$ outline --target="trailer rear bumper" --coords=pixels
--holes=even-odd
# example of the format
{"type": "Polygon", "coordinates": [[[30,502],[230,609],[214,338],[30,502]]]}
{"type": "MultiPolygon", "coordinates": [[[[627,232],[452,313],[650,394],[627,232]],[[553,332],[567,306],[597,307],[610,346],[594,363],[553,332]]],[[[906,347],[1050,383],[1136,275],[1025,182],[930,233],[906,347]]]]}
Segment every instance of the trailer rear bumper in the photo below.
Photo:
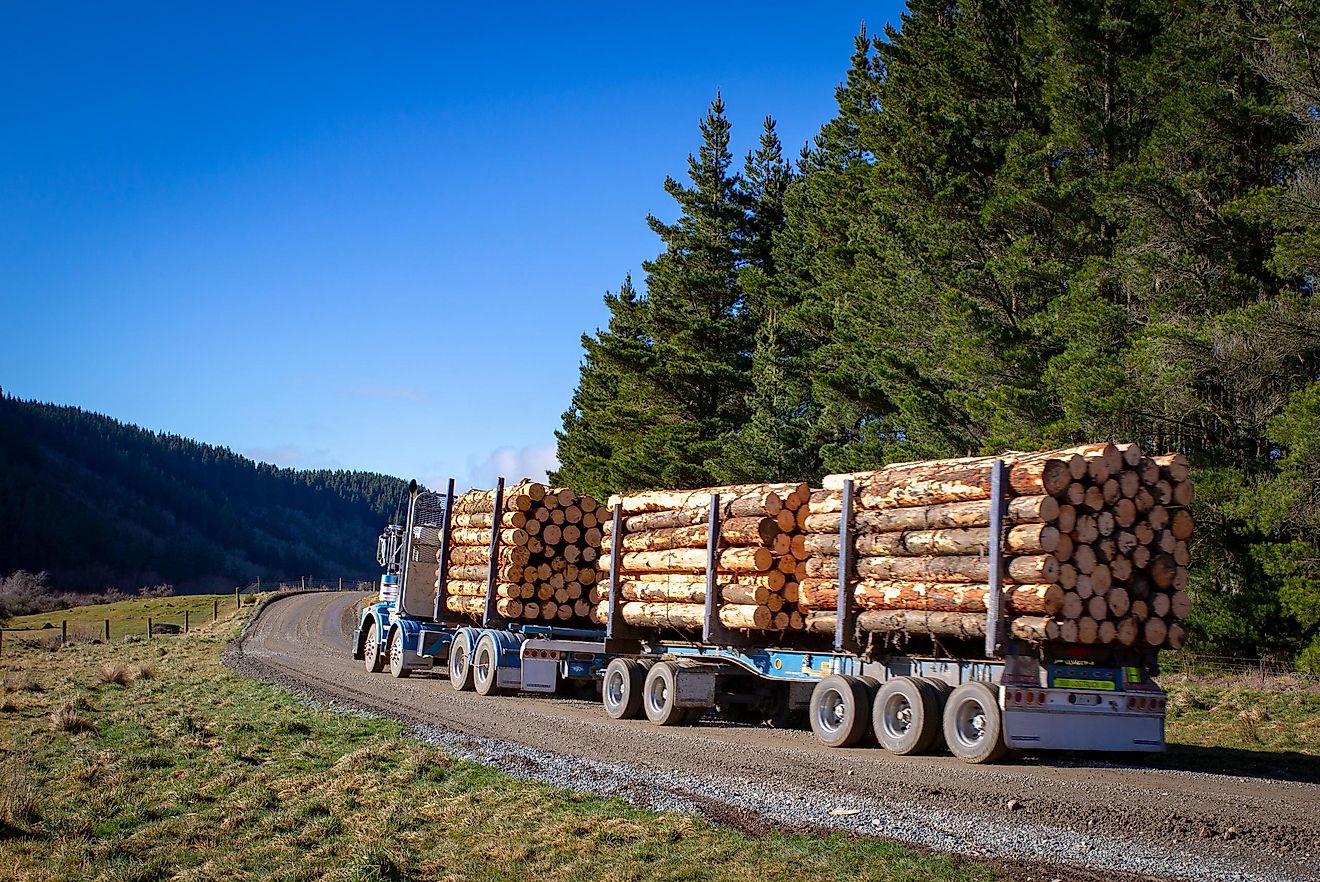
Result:
{"type": "Polygon", "coordinates": [[[1029,691],[1005,687],[1002,693],[1004,741],[1010,748],[1097,751],[1161,752],[1165,750],[1163,696],[1141,697],[1141,708],[1129,701],[1131,694],[1103,694],[1057,689],[1034,689],[1029,691]],[[1036,700],[1029,704],[1024,703],[1023,695],[1032,695],[1036,700]]]}

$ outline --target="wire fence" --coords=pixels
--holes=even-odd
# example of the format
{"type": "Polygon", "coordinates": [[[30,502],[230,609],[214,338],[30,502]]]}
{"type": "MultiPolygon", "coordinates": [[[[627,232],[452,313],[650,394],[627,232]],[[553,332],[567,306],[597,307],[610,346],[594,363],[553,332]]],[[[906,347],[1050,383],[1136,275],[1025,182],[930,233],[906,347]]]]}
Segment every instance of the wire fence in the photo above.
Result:
{"type": "Polygon", "coordinates": [[[1293,681],[1310,688],[1320,688],[1320,672],[1299,669],[1291,659],[1272,657],[1252,658],[1209,654],[1183,650],[1182,651],[1161,653],[1160,666],[1162,674],[1166,676],[1184,675],[1189,678],[1237,680],[1257,683],[1263,687],[1275,685],[1284,680],[1293,681]]]}

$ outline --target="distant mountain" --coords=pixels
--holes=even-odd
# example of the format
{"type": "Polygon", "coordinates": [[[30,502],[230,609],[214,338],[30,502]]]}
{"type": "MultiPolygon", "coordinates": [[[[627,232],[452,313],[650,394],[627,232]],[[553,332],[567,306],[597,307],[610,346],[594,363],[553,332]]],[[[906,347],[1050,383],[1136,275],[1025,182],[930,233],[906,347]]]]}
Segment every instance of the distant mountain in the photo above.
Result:
{"type": "Polygon", "coordinates": [[[182,592],[229,588],[257,577],[375,577],[375,538],[406,495],[406,482],[382,474],[340,470],[301,471],[260,464],[226,449],[144,429],[74,407],[52,405],[0,395],[0,575],[19,569],[50,571],[55,587],[74,590],[127,589],[168,582],[182,592]]]}

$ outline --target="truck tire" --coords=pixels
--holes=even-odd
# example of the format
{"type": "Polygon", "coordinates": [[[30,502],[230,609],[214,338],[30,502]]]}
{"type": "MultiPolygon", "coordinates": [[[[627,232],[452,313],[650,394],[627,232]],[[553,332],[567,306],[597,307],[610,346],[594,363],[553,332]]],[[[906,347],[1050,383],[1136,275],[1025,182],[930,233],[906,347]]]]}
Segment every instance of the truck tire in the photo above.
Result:
{"type": "Polygon", "coordinates": [[[661,726],[683,725],[689,718],[688,708],[677,707],[676,668],[672,663],[662,661],[653,665],[646,675],[643,688],[643,705],[647,718],[656,725],[661,726]]]}
{"type": "Polygon", "coordinates": [[[602,703],[608,716],[614,719],[635,719],[642,716],[642,704],[646,670],[640,663],[629,659],[615,658],[607,666],[602,682],[602,703]]]}
{"type": "Polygon", "coordinates": [[[495,695],[503,691],[498,685],[498,667],[500,651],[493,635],[488,633],[482,635],[478,640],[472,655],[473,682],[475,691],[482,695],[495,695]]]}
{"type": "Polygon", "coordinates": [[[396,678],[406,678],[411,674],[411,670],[407,663],[404,645],[402,629],[395,626],[390,632],[387,646],[390,674],[396,678]]]}
{"type": "Polygon", "coordinates": [[[992,763],[1002,758],[1007,751],[1002,732],[1002,717],[995,688],[981,681],[970,681],[955,688],[946,701],[943,717],[943,731],[947,745],[955,756],[969,763],[992,763]]]}
{"type": "Polygon", "coordinates": [[[881,687],[874,703],[872,718],[874,733],[881,746],[898,755],[928,753],[941,731],[940,697],[934,686],[922,679],[913,677],[900,677],[889,681],[881,687]]]}
{"type": "Polygon", "coordinates": [[[381,651],[379,636],[379,626],[373,617],[362,636],[362,645],[365,668],[368,673],[379,673],[384,670],[386,659],[385,653],[381,651]]]}
{"type": "Polygon", "coordinates": [[[817,684],[811,696],[809,715],[812,730],[820,741],[830,747],[849,747],[857,744],[867,732],[870,722],[870,697],[868,687],[856,678],[839,675],[829,675],[817,684]]]}
{"type": "Polygon", "coordinates": [[[449,679],[452,687],[458,691],[472,691],[474,687],[473,674],[473,667],[471,663],[473,649],[469,633],[465,630],[459,630],[455,634],[449,650],[449,679]]]}

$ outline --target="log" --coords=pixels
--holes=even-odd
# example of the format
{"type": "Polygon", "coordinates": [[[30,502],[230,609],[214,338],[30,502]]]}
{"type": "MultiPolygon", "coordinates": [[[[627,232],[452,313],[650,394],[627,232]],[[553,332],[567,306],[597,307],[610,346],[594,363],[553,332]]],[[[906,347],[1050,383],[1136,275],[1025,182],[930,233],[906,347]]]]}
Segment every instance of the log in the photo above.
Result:
{"type": "MultiPolygon", "coordinates": [[[[448,569],[447,576],[449,580],[462,580],[485,581],[489,573],[489,567],[485,564],[472,564],[468,565],[451,565],[448,569]]],[[[524,568],[509,564],[508,565],[498,566],[495,573],[497,581],[522,581],[524,576],[524,568]]]]}
{"type": "Polygon", "coordinates": [[[1117,619],[1122,619],[1129,612],[1131,604],[1128,592],[1121,587],[1112,587],[1105,596],[1110,614],[1117,619]]]}
{"type": "MultiPolygon", "coordinates": [[[[686,603],[705,603],[706,587],[705,582],[669,583],[627,580],[620,583],[620,596],[626,601],[662,601],[686,603]]],[[[725,602],[740,604],[767,605],[771,598],[781,597],[762,586],[734,583],[720,585],[720,597],[725,602]]]]}
{"type": "MultiPolygon", "coordinates": [[[[885,610],[868,610],[858,614],[858,629],[865,632],[924,634],[969,639],[985,637],[985,616],[972,613],[885,610]]],[[[1038,642],[1046,639],[1049,620],[1043,617],[1022,616],[1008,620],[1008,629],[1012,637],[1019,639],[1038,642]]],[[[835,615],[826,611],[809,614],[806,624],[807,630],[818,633],[833,634],[836,627],[835,615]]]]}
{"type": "MultiPolygon", "coordinates": [[[[480,513],[460,513],[452,515],[451,526],[458,528],[482,528],[489,530],[494,519],[492,512],[482,512],[480,513]]],[[[525,528],[528,519],[526,513],[517,511],[503,513],[500,522],[501,527],[510,529],[525,528]]]]}
{"type": "Polygon", "coordinates": [[[1184,455],[1176,453],[1157,456],[1150,458],[1170,481],[1175,483],[1187,481],[1189,474],[1189,465],[1187,459],[1184,455]]]}
{"type": "Polygon", "coordinates": [[[1170,612],[1175,619],[1180,620],[1186,619],[1190,613],[1191,603],[1190,596],[1183,591],[1179,590],[1172,594],[1170,602],[1170,612]]]}
{"type": "MultiPolygon", "coordinates": [[[[619,609],[625,624],[641,627],[702,628],[706,608],[700,604],[626,602],[619,609]]],[[[773,615],[767,607],[742,604],[723,604],[718,609],[718,616],[722,624],[728,628],[767,630],[773,625],[773,615]]]]}
{"type": "Polygon", "coordinates": [[[1086,605],[1083,599],[1075,592],[1069,591],[1066,592],[1059,611],[1064,618],[1074,620],[1080,617],[1084,612],[1086,605]]]}
{"type": "Polygon", "coordinates": [[[1190,512],[1186,509],[1175,509],[1171,515],[1169,528],[1177,539],[1184,541],[1190,539],[1194,529],[1194,520],[1190,512]]]}
{"type": "MultiPolygon", "coordinates": [[[[988,557],[964,555],[932,557],[862,557],[857,560],[857,576],[870,579],[948,582],[982,582],[990,580],[990,563],[988,557]]],[[[1004,579],[1019,583],[1052,583],[1058,580],[1060,564],[1052,555],[1010,557],[1004,564],[1004,579]]]]}
{"type": "MultiPolygon", "coordinates": [[[[490,559],[488,540],[487,543],[480,546],[452,546],[450,550],[450,565],[487,564],[490,559]]],[[[497,558],[501,565],[526,566],[530,559],[530,553],[526,547],[512,546],[504,546],[499,549],[497,558]]]]}
{"type": "MultiPolygon", "coordinates": [[[[489,545],[492,531],[472,528],[453,528],[450,532],[451,541],[457,545],[478,546],[489,545]]],[[[528,544],[529,537],[526,531],[522,529],[501,529],[499,537],[501,545],[514,546],[522,546],[528,544]]]]}
{"type": "Polygon", "coordinates": [[[1146,643],[1152,647],[1159,647],[1164,643],[1168,633],[1168,627],[1162,618],[1152,616],[1145,621],[1143,627],[1143,636],[1146,643]]]}
{"type": "MultiPolygon", "coordinates": [[[[1018,495],[1053,495],[1064,489],[1071,482],[1070,461],[1072,451],[1046,451],[1033,454],[1012,454],[944,460],[922,461],[898,464],[875,471],[827,475],[821,485],[828,490],[840,490],[845,480],[851,478],[855,484],[879,487],[947,480],[960,484],[984,482],[984,497],[965,496],[957,498],[987,498],[989,490],[989,475],[996,459],[1003,459],[1009,467],[1009,487],[1018,495]]],[[[937,500],[932,498],[928,501],[954,501],[951,499],[937,500]]]]}
{"type": "MultiPolygon", "coordinates": [[[[651,572],[698,573],[705,572],[707,567],[707,553],[705,548],[682,548],[658,551],[624,552],[620,560],[621,572],[651,572]]],[[[758,573],[770,570],[775,561],[770,550],[763,548],[731,548],[718,552],[717,567],[721,572],[744,573],[758,573]]],[[[602,555],[602,569],[609,569],[609,555],[602,555]]]]}
{"type": "MultiPolygon", "coordinates": [[[[854,514],[853,529],[858,532],[886,532],[908,530],[946,529],[964,527],[988,527],[990,522],[990,507],[987,501],[946,503],[875,511],[859,511],[854,514]]],[[[1009,500],[1006,516],[1009,524],[1052,523],[1059,517],[1060,507],[1057,500],[1050,496],[1022,496],[1009,500]]],[[[803,531],[810,533],[839,533],[841,512],[809,515],[804,519],[803,531]]]]}
{"type": "MultiPolygon", "coordinates": [[[[934,610],[943,611],[984,611],[990,591],[989,585],[983,582],[950,583],[875,579],[856,582],[853,597],[859,607],[873,609],[934,610]]],[[[1010,612],[1055,613],[1064,607],[1066,591],[1055,583],[1006,586],[1004,593],[1005,606],[1010,612]]],[[[799,584],[800,604],[807,609],[834,609],[837,604],[837,581],[828,579],[807,579],[799,584]]]]}
{"type": "Polygon", "coordinates": [[[672,491],[660,490],[611,496],[609,502],[610,509],[618,504],[625,515],[639,514],[645,512],[659,512],[675,509],[695,509],[708,512],[711,496],[718,493],[720,504],[729,506],[729,514],[734,517],[765,515],[774,516],[783,508],[782,498],[775,491],[767,489],[740,489],[732,491],[722,488],[709,488],[691,491],[672,491]]]}
{"type": "Polygon", "coordinates": [[[1180,624],[1176,622],[1168,625],[1166,637],[1164,644],[1168,648],[1176,650],[1182,648],[1185,643],[1186,629],[1180,624]]]}
{"type": "Polygon", "coordinates": [[[1084,615],[1077,620],[1077,642],[1084,644],[1094,644],[1098,639],[1098,633],[1099,623],[1095,618],[1084,615]]]}
{"type": "Polygon", "coordinates": [[[1130,472],[1132,468],[1138,466],[1141,461],[1143,454],[1138,444],[1132,443],[1114,443],[1115,449],[1119,451],[1123,465],[1127,467],[1126,471],[1130,472]]]}
{"type": "MultiPolygon", "coordinates": [[[[709,524],[703,523],[697,525],[656,529],[642,532],[626,533],[623,539],[624,551],[647,551],[694,547],[705,548],[709,538],[709,524]]],[[[721,545],[728,546],[770,545],[780,533],[780,529],[775,519],[768,517],[754,518],[737,518],[722,522],[720,532],[721,545]]],[[[609,550],[612,546],[611,537],[603,541],[602,550],[609,550]]]]}
{"type": "Polygon", "coordinates": [[[1118,624],[1116,639],[1121,645],[1130,646],[1135,643],[1141,631],[1140,622],[1136,617],[1129,615],[1120,620],[1118,624]]]}
{"type": "MultiPolygon", "coordinates": [[[[988,554],[990,536],[988,528],[963,528],[959,529],[858,534],[853,546],[858,555],[880,556],[988,554]]],[[[1059,535],[1057,529],[1043,524],[1025,524],[1012,527],[1007,533],[1004,548],[1009,554],[1040,554],[1053,552],[1058,547],[1059,535]]],[[[808,534],[804,540],[804,548],[809,555],[838,554],[838,534],[808,534]]]]}
{"type": "Polygon", "coordinates": [[[1074,506],[1066,504],[1060,504],[1058,516],[1054,521],[1054,526],[1062,533],[1071,533],[1075,528],[1077,516],[1077,511],[1074,506]]]}
{"type": "MultiPolygon", "coordinates": [[[[624,533],[631,533],[696,525],[709,523],[709,493],[704,505],[693,507],[652,511],[636,514],[623,518],[624,533]]],[[[757,497],[748,497],[726,500],[722,499],[720,509],[721,521],[727,521],[742,517],[777,517],[782,511],[782,501],[775,512],[758,510],[757,497]]],[[[605,532],[609,532],[612,527],[612,518],[606,518],[602,523],[605,532]]]]}

